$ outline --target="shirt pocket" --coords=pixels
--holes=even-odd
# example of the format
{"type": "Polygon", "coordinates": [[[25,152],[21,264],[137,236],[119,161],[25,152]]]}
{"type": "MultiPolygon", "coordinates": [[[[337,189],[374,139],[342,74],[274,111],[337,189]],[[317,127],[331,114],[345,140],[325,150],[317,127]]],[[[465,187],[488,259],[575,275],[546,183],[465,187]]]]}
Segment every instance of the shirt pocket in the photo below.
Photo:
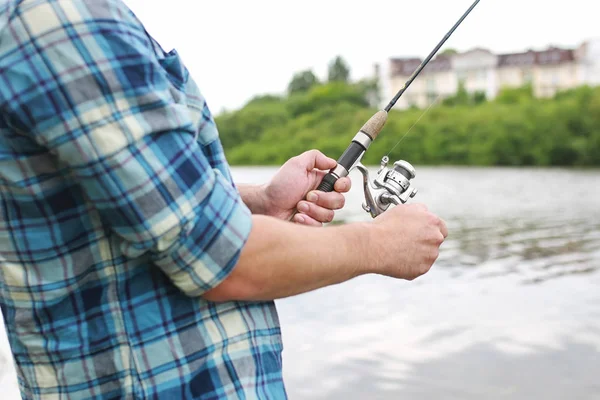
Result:
{"type": "Polygon", "coordinates": [[[167,77],[173,86],[178,90],[184,92],[187,83],[189,79],[189,72],[183,63],[176,49],[174,49],[169,52],[163,54],[163,57],[158,60],[160,65],[165,72],[167,77]]]}
{"type": "Polygon", "coordinates": [[[166,52],[162,51],[163,55],[159,60],[160,64],[174,88],[171,93],[175,101],[186,106],[190,117],[197,129],[196,139],[200,144],[205,146],[214,142],[219,139],[219,133],[212,115],[204,98],[199,88],[186,67],[176,49],[166,52]]]}

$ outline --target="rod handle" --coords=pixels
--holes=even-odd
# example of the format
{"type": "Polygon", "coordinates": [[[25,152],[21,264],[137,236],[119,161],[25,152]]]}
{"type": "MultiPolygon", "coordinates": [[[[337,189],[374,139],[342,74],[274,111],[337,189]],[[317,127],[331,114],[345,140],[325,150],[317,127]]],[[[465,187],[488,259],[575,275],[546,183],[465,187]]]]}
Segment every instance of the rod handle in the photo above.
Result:
{"type": "Polygon", "coordinates": [[[318,186],[317,190],[325,192],[331,192],[334,190],[334,186],[338,179],[336,176],[331,173],[328,173],[323,179],[319,186],[318,186]]]}

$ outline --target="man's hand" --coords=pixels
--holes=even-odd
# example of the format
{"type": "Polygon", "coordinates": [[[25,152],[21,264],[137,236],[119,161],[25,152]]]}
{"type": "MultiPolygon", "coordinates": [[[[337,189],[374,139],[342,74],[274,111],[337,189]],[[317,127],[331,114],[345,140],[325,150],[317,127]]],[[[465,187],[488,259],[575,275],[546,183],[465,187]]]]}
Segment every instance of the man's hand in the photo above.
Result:
{"type": "Polygon", "coordinates": [[[373,263],[378,266],[378,273],[384,275],[401,279],[412,280],[427,273],[439,255],[439,248],[448,235],[448,230],[444,221],[433,213],[429,212],[427,207],[422,204],[411,204],[409,205],[400,205],[389,209],[374,220],[373,228],[370,232],[371,236],[369,242],[374,247],[370,253],[373,258],[373,263]]]}
{"type": "Polygon", "coordinates": [[[285,163],[266,186],[264,190],[266,214],[280,219],[289,220],[297,208],[298,212],[294,217],[294,222],[311,226],[322,226],[323,223],[332,221],[334,217],[334,211],[343,208],[345,201],[343,194],[349,191],[351,187],[351,181],[348,177],[339,179],[336,183],[333,192],[327,193],[315,190],[329,170],[337,166],[337,162],[316,150],[311,150],[291,159],[285,163]]]}

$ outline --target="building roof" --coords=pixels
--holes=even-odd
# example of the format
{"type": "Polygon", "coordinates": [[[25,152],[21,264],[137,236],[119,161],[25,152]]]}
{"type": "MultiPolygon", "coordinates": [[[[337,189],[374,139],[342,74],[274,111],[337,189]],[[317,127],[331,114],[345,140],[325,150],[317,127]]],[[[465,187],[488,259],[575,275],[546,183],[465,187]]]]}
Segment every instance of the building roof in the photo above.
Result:
{"type": "Polygon", "coordinates": [[[503,54],[499,55],[498,63],[498,67],[516,66],[525,65],[548,65],[559,64],[567,62],[571,62],[575,60],[575,51],[570,49],[564,49],[553,47],[547,49],[542,51],[536,51],[530,50],[523,53],[517,53],[503,54]]]}
{"type": "MultiPolygon", "coordinates": [[[[576,50],[551,47],[547,49],[539,51],[529,50],[525,52],[502,54],[498,55],[497,67],[523,66],[544,65],[553,65],[575,61],[576,59],[576,50]]],[[[409,76],[418,68],[423,59],[414,58],[390,58],[391,70],[391,76],[409,76]]],[[[423,72],[435,72],[448,71],[452,70],[452,59],[453,55],[439,55],[430,62],[423,72]]],[[[464,53],[460,53],[455,55],[460,57],[461,55],[476,52],[484,52],[492,54],[489,50],[477,48],[464,53]]]]}
{"type": "Polygon", "coordinates": [[[393,76],[398,75],[404,76],[407,75],[411,75],[418,67],[422,61],[421,59],[417,58],[393,58],[390,60],[391,66],[391,73],[393,76]]]}
{"type": "Polygon", "coordinates": [[[488,49],[480,47],[475,47],[463,53],[458,53],[461,54],[465,54],[478,53],[482,53],[493,54],[493,52],[488,49]]]}
{"type": "Polygon", "coordinates": [[[435,58],[425,67],[424,72],[434,72],[449,71],[452,69],[451,58],[452,57],[444,55],[440,55],[435,58]]]}
{"type": "Polygon", "coordinates": [[[544,51],[536,52],[537,59],[537,63],[541,65],[550,64],[558,64],[562,63],[575,61],[575,51],[571,49],[562,49],[553,47],[549,49],[544,51]]]}
{"type": "Polygon", "coordinates": [[[529,65],[535,65],[536,61],[536,57],[535,52],[531,51],[522,53],[518,53],[500,54],[498,57],[498,67],[512,66],[529,65]]]}
{"type": "MultiPolygon", "coordinates": [[[[402,76],[410,76],[419,66],[423,60],[419,58],[393,58],[390,60],[391,64],[391,72],[393,76],[399,75],[402,76]]],[[[452,68],[450,56],[440,55],[430,61],[422,73],[433,72],[450,71],[452,68]]]]}

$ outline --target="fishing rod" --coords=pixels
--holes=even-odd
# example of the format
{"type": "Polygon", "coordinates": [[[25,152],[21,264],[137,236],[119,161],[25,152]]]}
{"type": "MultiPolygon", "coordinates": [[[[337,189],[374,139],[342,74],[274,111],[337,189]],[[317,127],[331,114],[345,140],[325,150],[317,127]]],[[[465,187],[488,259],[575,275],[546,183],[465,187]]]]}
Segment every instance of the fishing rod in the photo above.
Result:
{"type": "Polygon", "coordinates": [[[366,203],[362,205],[364,210],[374,218],[388,209],[391,204],[397,205],[405,203],[417,194],[417,189],[411,187],[411,180],[415,178],[415,169],[409,162],[402,160],[395,162],[392,168],[388,168],[389,156],[383,156],[376,178],[371,182],[369,178],[369,171],[361,162],[362,158],[371,144],[377,137],[387,121],[389,111],[393,108],[400,98],[435,55],[477,5],[481,0],[476,0],[419,66],[386,107],[373,115],[363,126],[352,140],[350,144],[337,162],[337,166],[325,175],[317,190],[328,192],[333,191],[337,180],[348,175],[355,168],[359,170],[363,176],[363,186],[366,203]]]}

